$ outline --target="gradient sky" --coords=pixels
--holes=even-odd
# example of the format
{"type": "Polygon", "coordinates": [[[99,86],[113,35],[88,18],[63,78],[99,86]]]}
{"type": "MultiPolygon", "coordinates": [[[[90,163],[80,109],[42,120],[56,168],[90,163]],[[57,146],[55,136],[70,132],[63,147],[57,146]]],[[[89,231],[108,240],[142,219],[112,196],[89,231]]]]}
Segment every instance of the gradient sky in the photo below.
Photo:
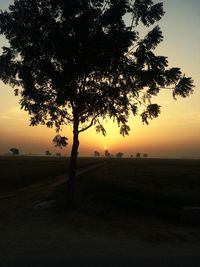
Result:
{"type": "MultiPolygon", "coordinates": [[[[163,32],[164,40],[159,46],[156,53],[168,57],[170,67],[180,67],[187,76],[191,76],[194,80],[195,88],[194,94],[188,98],[183,99],[173,100],[170,90],[163,90],[159,96],[155,98],[155,102],[159,103],[162,107],[160,117],[155,119],[147,126],[142,124],[140,117],[135,117],[130,120],[131,132],[129,136],[125,137],[120,136],[119,131],[116,125],[110,122],[105,123],[107,134],[106,138],[97,133],[92,129],[85,132],[80,135],[80,155],[92,155],[94,150],[98,150],[100,153],[104,153],[104,147],[107,146],[109,151],[114,154],[120,151],[127,156],[131,154],[135,155],[137,152],[146,153],[151,157],[163,157],[200,158],[200,15],[200,0],[164,0],[164,9],[166,13],[159,23],[163,32]]],[[[29,127],[29,118],[27,114],[21,110],[18,103],[19,99],[13,95],[13,89],[0,82],[0,132],[1,136],[0,145],[0,154],[7,153],[11,147],[18,147],[22,153],[44,154],[45,150],[49,150],[53,152],[60,152],[60,150],[53,147],[52,140],[55,134],[54,129],[49,129],[43,126],[29,127]]],[[[71,127],[63,129],[63,134],[69,138],[69,146],[60,153],[70,155],[71,142],[72,138],[71,131],[71,127]]],[[[13,1],[9,0],[0,0],[0,9],[4,9],[13,1]]],[[[4,39],[1,35],[0,40],[0,47],[6,44],[4,39]]]]}

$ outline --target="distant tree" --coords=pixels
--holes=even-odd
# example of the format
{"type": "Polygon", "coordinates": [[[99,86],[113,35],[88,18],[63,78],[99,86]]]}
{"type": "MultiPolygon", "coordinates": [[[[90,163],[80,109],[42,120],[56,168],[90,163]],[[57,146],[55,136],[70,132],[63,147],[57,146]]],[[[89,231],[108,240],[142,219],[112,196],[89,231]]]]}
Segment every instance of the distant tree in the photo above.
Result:
{"type": "Polygon", "coordinates": [[[68,185],[71,198],[73,200],[75,181],[75,175],[80,133],[95,125],[97,132],[102,132],[105,136],[106,132],[99,118],[110,118],[116,121],[120,128],[120,133],[124,136],[128,134],[130,130],[128,119],[130,114],[136,115],[139,113],[138,106],[144,107],[140,114],[143,122],[147,124],[149,120],[158,116],[160,112],[160,105],[151,102],[152,96],[156,96],[162,88],[171,88],[174,96],[189,96],[193,88],[192,79],[182,74],[179,68],[168,68],[168,62],[166,57],[154,54],[154,50],[163,39],[162,33],[158,25],[153,27],[145,37],[140,38],[138,30],[143,26],[147,28],[158,22],[164,14],[162,3],[155,3],[151,0],[67,0],[15,0],[8,11],[0,11],[0,33],[7,38],[9,45],[2,48],[2,54],[0,58],[0,78],[4,83],[9,84],[15,88],[15,94],[21,96],[20,104],[31,116],[31,125],[45,124],[49,127],[55,126],[58,134],[53,140],[56,145],[66,146],[67,138],[59,134],[60,129],[66,124],[73,124],[73,141],[71,154],[68,185]],[[130,23],[125,23],[125,18],[129,18],[130,23]]]}
{"type": "Polygon", "coordinates": [[[12,155],[19,155],[19,149],[15,148],[11,148],[10,150],[12,153],[12,155]]]}
{"type": "Polygon", "coordinates": [[[48,150],[45,152],[46,156],[51,156],[53,154],[48,150]]]}
{"type": "Polygon", "coordinates": [[[107,149],[105,151],[105,157],[110,157],[111,155],[107,149]]]}
{"type": "Polygon", "coordinates": [[[133,158],[133,155],[131,153],[130,158],[133,158]]]}
{"type": "Polygon", "coordinates": [[[143,153],[143,157],[146,158],[149,156],[145,153],[144,155],[143,153]]]}
{"type": "Polygon", "coordinates": [[[58,157],[61,157],[61,153],[56,153],[57,158],[58,157]]]}
{"type": "Polygon", "coordinates": [[[122,158],[123,157],[123,153],[122,152],[118,152],[116,155],[117,158],[122,158]]]}
{"type": "Polygon", "coordinates": [[[141,153],[138,152],[136,155],[136,158],[140,158],[141,157],[141,153]]]}
{"type": "Polygon", "coordinates": [[[94,151],[94,156],[96,157],[100,157],[100,153],[98,151],[94,151]]]}

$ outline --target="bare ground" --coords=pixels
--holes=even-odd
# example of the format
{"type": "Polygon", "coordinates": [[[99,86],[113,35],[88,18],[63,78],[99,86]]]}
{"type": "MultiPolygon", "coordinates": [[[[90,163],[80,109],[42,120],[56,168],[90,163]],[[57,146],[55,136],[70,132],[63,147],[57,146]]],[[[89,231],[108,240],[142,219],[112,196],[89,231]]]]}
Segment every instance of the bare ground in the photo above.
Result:
{"type": "Polygon", "coordinates": [[[105,219],[80,212],[78,206],[71,209],[65,209],[57,207],[41,211],[34,210],[34,205],[39,202],[52,198],[56,186],[64,181],[65,177],[61,175],[43,183],[38,183],[27,187],[2,194],[0,198],[0,254],[1,266],[67,266],[98,266],[200,266],[200,231],[198,228],[194,229],[177,225],[170,225],[152,218],[148,218],[135,216],[129,217],[116,215],[105,219]]]}

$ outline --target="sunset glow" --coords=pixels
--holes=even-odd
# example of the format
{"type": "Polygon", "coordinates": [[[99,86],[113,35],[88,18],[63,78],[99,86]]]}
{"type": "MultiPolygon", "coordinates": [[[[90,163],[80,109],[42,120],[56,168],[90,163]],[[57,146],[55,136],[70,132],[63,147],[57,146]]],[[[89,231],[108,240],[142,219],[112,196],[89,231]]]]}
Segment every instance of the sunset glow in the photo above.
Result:
{"type": "MultiPolygon", "coordinates": [[[[200,7],[200,1],[184,1],[180,0],[170,1],[163,1],[166,13],[162,20],[158,23],[163,31],[164,41],[158,46],[157,53],[168,57],[170,67],[180,66],[182,72],[194,79],[195,90],[193,95],[185,99],[178,98],[177,101],[173,100],[172,93],[168,90],[163,91],[159,96],[155,98],[154,102],[161,105],[161,113],[159,117],[150,122],[148,126],[142,124],[140,115],[130,119],[129,124],[131,128],[130,136],[122,137],[116,124],[108,119],[103,122],[107,133],[106,137],[96,133],[95,128],[91,128],[85,132],[80,134],[80,145],[79,154],[82,156],[92,156],[94,150],[99,151],[102,155],[109,145],[109,153],[114,154],[120,151],[126,156],[134,155],[138,152],[142,153],[146,153],[151,157],[163,157],[200,158],[200,78],[199,74],[200,68],[200,55],[199,51],[200,37],[200,33],[199,29],[200,21],[199,13],[200,7]]],[[[54,153],[58,152],[69,155],[70,153],[72,138],[72,126],[67,126],[63,128],[62,135],[66,135],[69,139],[69,145],[61,151],[53,146],[52,141],[56,130],[47,128],[45,126],[29,127],[29,115],[24,111],[20,109],[19,98],[14,96],[12,88],[0,82],[0,127],[1,131],[0,154],[6,154],[11,147],[18,147],[22,154],[44,154],[44,151],[48,149],[54,153]]],[[[6,8],[13,1],[4,0],[0,2],[0,9],[6,8]]],[[[5,40],[1,35],[0,40],[0,47],[6,44],[5,40]]]]}

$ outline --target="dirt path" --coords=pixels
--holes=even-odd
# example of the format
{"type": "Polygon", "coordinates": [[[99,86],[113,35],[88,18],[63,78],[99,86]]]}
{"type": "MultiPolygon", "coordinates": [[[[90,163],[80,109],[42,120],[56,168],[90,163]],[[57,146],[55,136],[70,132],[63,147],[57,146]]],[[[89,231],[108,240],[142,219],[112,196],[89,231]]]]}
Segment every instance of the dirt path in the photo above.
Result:
{"type": "MultiPolygon", "coordinates": [[[[67,181],[68,173],[64,173],[64,174],[52,177],[48,180],[37,182],[28,186],[14,190],[12,190],[12,192],[1,193],[0,197],[0,201],[5,199],[18,197],[17,196],[17,195],[27,193],[27,191],[37,191],[42,188],[49,189],[59,185],[67,181]]],[[[104,162],[102,163],[94,164],[90,166],[76,170],[76,177],[78,177],[85,173],[86,173],[91,170],[98,168],[104,165],[106,163],[104,162]]]]}

